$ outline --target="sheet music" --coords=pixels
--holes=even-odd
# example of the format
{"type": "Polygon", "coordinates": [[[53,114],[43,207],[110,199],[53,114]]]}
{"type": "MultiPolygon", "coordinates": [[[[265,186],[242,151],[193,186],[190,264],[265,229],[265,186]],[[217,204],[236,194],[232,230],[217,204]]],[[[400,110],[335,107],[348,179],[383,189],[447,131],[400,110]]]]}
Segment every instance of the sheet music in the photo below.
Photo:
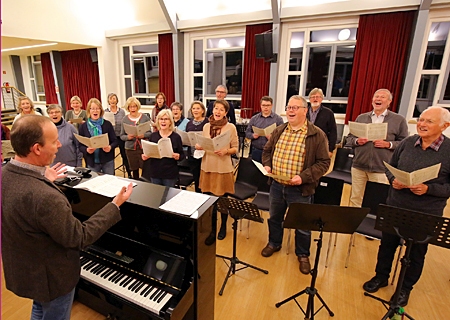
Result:
{"type": "Polygon", "coordinates": [[[111,122],[112,125],[115,126],[115,122],[114,113],[112,112],[105,112],[103,116],[104,119],[110,122],[111,122]]]}
{"type": "Polygon", "coordinates": [[[197,144],[199,144],[204,150],[213,152],[217,150],[221,150],[224,149],[229,146],[230,142],[231,132],[229,131],[225,131],[225,132],[214,138],[213,139],[205,137],[201,135],[196,136],[197,140],[197,144]]]}
{"type": "Polygon", "coordinates": [[[189,216],[197,212],[198,208],[210,198],[210,196],[204,194],[182,190],[182,191],[169,200],[159,207],[160,209],[181,214],[189,216]]]}
{"type": "Polygon", "coordinates": [[[94,149],[106,147],[109,145],[109,141],[108,134],[105,134],[107,133],[101,135],[88,138],[74,133],[74,135],[79,142],[86,146],[90,148],[96,148],[94,149]]]}
{"type": "Polygon", "coordinates": [[[252,160],[253,162],[260,171],[266,176],[286,181],[291,180],[291,178],[286,176],[271,174],[273,173],[268,173],[267,171],[262,164],[256,161],[252,160]]]}
{"type": "Polygon", "coordinates": [[[143,123],[136,126],[128,125],[130,124],[123,123],[125,133],[130,134],[135,136],[144,135],[146,132],[151,130],[151,122],[149,121],[144,123],[143,123]]]}
{"type": "Polygon", "coordinates": [[[182,144],[185,146],[195,147],[196,142],[197,144],[197,138],[195,137],[202,134],[202,131],[197,131],[185,132],[176,128],[175,132],[179,134],[182,140],[182,144]]]}
{"type": "Polygon", "coordinates": [[[10,158],[14,157],[15,153],[11,144],[11,141],[9,140],[2,140],[1,143],[2,152],[3,158],[10,158]]]}
{"type": "Polygon", "coordinates": [[[271,134],[274,130],[276,128],[276,124],[274,122],[273,124],[265,128],[264,129],[253,126],[252,127],[254,133],[260,136],[267,136],[271,134]]]}
{"type": "MultiPolygon", "coordinates": [[[[130,181],[123,180],[115,176],[111,175],[102,175],[91,179],[85,182],[83,182],[75,186],[74,188],[84,189],[97,194],[112,198],[116,196],[121,190],[123,186],[127,187],[129,185],[130,181]]],[[[137,185],[136,183],[133,183],[133,187],[137,185]]]]}
{"type": "Polygon", "coordinates": [[[151,142],[144,140],[142,140],[143,152],[147,157],[160,159],[164,157],[171,158],[174,152],[173,151],[172,144],[170,138],[162,138],[156,143],[151,142]]]}
{"type": "Polygon", "coordinates": [[[437,178],[441,165],[441,163],[428,167],[417,170],[410,173],[400,170],[394,167],[383,161],[383,162],[386,167],[395,177],[399,182],[407,186],[411,186],[419,184],[437,178]]]}
{"type": "Polygon", "coordinates": [[[378,140],[382,140],[386,139],[387,135],[387,129],[388,123],[367,123],[349,122],[349,132],[357,137],[366,138],[370,141],[378,140]]]}

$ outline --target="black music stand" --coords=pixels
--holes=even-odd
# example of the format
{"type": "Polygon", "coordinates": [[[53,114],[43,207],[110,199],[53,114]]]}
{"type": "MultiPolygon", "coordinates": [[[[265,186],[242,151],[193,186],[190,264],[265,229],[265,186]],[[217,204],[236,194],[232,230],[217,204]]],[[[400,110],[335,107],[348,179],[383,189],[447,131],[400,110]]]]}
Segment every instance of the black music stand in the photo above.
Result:
{"type": "Polygon", "coordinates": [[[224,259],[225,263],[230,267],[218,295],[222,295],[229,277],[238,271],[249,267],[262,272],[268,275],[268,271],[249,264],[238,259],[236,255],[238,220],[242,219],[246,219],[258,222],[263,223],[264,219],[260,215],[258,208],[255,204],[225,197],[221,197],[217,203],[219,213],[220,212],[229,214],[234,220],[232,225],[233,231],[233,257],[228,257],[220,255],[215,255],[218,257],[224,259]],[[236,270],[236,264],[241,264],[245,266],[236,270]],[[227,260],[231,263],[228,265],[227,260]]]}
{"type": "Polygon", "coordinates": [[[370,211],[370,208],[345,207],[330,205],[325,205],[302,203],[292,203],[289,207],[284,223],[284,228],[298,229],[315,231],[319,231],[319,238],[314,240],[317,242],[317,249],[313,268],[311,272],[312,277],[310,286],[286,299],[274,305],[278,307],[293,299],[306,317],[303,319],[314,320],[315,316],[324,306],[332,318],[334,314],[319,294],[315,286],[318,273],[319,261],[322,244],[323,232],[330,232],[352,234],[370,211]],[[306,312],[295,299],[303,294],[308,294],[308,299],[306,312]],[[323,305],[316,311],[314,311],[314,299],[315,295],[323,305]]]}
{"type": "MultiPolygon", "coordinates": [[[[419,243],[423,244],[428,243],[443,247],[450,248],[450,229],[448,228],[450,219],[433,215],[386,205],[380,204],[377,211],[377,216],[375,228],[383,232],[396,235],[405,240],[406,246],[405,254],[401,260],[401,269],[395,292],[391,301],[387,301],[364,291],[364,295],[372,298],[383,303],[388,311],[381,320],[385,320],[395,315],[401,307],[398,303],[398,301],[407,269],[410,264],[410,252],[414,243],[419,243]]],[[[413,319],[409,314],[403,313],[409,319],[413,319]]]]}

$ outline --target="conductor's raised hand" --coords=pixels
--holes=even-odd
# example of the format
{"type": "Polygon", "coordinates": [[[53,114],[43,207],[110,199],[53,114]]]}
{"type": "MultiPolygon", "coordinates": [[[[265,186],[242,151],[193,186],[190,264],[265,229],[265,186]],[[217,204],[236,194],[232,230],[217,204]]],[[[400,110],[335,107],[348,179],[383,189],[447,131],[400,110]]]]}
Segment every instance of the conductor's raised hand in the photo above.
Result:
{"type": "Polygon", "coordinates": [[[128,183],[130,184],[126,187],[122,187],[122,188],[120,191],[112,201],[114,203],[118,206],[121,206],[124,202],[128,200],[133,190],[133,185],[132,183],[128,183]]]}
{"type": "Polygon", "coordinates": [[[66,177],[67,176],[66,171],[67,173],[66,166],[66,165],[59,162],[57,163],[51,167],[46,167],[45,173],[45,177],[49,180],[53,182],[54,181],[57,179],[66,177]]]}

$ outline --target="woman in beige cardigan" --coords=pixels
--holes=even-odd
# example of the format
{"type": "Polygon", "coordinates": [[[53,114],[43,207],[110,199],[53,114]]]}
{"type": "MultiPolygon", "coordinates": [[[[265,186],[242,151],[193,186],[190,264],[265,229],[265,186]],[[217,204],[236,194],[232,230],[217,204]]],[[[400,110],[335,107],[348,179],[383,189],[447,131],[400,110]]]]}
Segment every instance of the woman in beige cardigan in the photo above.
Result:
{"type": "MultiPolygon", "coordinates": [[[[236,153],[238,149],[238,139],[236,127],[232,124],[228,122],[226,115],[230,108],[228,102],[224,100],[217,100],[214,104],[213,113],[209,118],[209,123],[205,124],[203,131],[203,136],[213,138],[227,131],[231,131],[230,141],[226,148],[214,152],[206,151],[202,159],[200,178],[200,188],[202,192],[212,194],[216,196],[221,196],[227,193],[234,193],[234,186],[233,165],[231,159],[231,155],[236,153]]],[[[205,240],[205,244],[210,245],[214,243],[217,226],[216,220],[217,218],[217,208],[214,206],[212,217],[212,231],[208,238],[205,240]]],[[[222,219],[221,226],[218,235],[219,240],[225,239],[226,231],[227,214],[221,214],[222,219]]],[[[196,144],[196,150],[203,150],[200,146],[196,144]]]]}

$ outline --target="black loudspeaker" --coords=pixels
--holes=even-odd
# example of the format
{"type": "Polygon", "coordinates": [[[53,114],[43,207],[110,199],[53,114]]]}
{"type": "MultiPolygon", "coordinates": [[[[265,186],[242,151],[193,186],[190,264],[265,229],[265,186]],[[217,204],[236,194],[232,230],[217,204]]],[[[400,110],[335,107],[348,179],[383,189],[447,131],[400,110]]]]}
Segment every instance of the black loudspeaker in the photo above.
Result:
{"type": "Polygon", "coordinates": [[[258,58],[271,59],[273,56],[273,48],[272,37],[272,33],[265,33],[261,34],[255,34],[256,56],[258,58]]]}
{"type": "Polygon", "coordinates": [[[89,49],[90,54],[92,62],[95,63],[99,62],[98,61],[98,57],[97,50],[96,48],[91,48],[93,49],[89,49]]]}

